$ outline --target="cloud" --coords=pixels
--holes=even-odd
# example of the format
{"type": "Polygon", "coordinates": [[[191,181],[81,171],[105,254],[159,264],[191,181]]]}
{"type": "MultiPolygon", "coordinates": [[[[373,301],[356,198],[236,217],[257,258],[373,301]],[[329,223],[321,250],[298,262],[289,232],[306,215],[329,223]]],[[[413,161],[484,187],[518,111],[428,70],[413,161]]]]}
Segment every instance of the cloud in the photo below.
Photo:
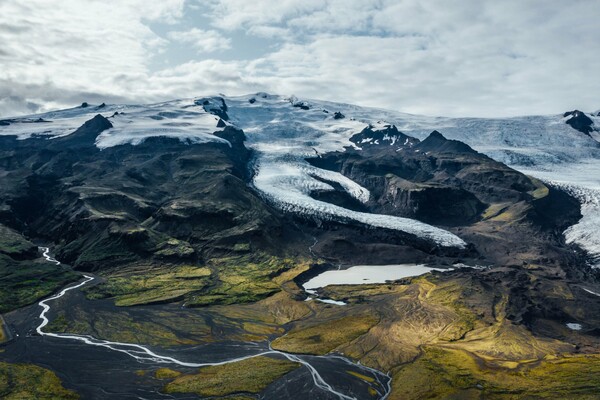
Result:
{"type": "Polygon", "coordinates": [[[0,115],[30,112],[98,98],[140,102],[223,92],[231,95],[262,91],[361,104],[433,115],[466,116],[498,116],[557,113],[574,108],[596,110],[599,106],[600,81],[595,67],[600,64],[596,41],[600,34],[600,2],[593,0],[574,0],[566,6],[557,2],[508,0],[500,2],[472,0],[303,0],[263,0],[255,3],[241,0],[216,0],[209,3],[196,0],[125,0],[116,6],[100,1],[5,0],[0,5],[0,115]],[[257,51],[245,51],[255,45],[257,51]]]}
{"type": "Polygon", "coordinates": [[[31,112],[31,104],[39,104],[39,111],[71,102],[74,93],[80,93],[79,103],[87,99],[83,97],[93,93],[98,97],[114,98],[126,94],[121,87],[114,85],[114,76],[118,74],[147,75],[149,59],[160,51],[168,42],[154,33],[147,25],[148,21],[173,23],[182,15],[184,0],[162,0],[151,5],[142,0],[124,0],[117,6],[105,1],[92,0],[84,2],[73,0],[50,1],[42,0],[21,1],[15,0],[0,1],[0,41],[2,49],[0,75],[0,115],[8,115],[18,110],[18,104],[24,104],[21,113],[31,112]]]}
{"type": "Polygon", "coordinates": [[[219,50],[225,50],[231,48],[231,40],[223,36],[218,32],[214,30],[202,30],[197,28],[193,28],[186,31],[172,31],[167,34],[168,38],[174,41],[190,45],[200,53],[207,53],[219,50]]]}

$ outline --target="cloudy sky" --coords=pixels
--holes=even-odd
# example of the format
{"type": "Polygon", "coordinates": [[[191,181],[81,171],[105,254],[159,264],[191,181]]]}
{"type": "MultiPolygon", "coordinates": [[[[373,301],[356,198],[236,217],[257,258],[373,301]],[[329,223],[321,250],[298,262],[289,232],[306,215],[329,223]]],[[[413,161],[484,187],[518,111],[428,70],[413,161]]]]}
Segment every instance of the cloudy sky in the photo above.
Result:
{"type": "Polygon", "coordinates": [[[592,111],[600,109],[600,1],[596,0],[489,0],[120,0],[116,2],[89,0],[1,0],[0,5],[0,116],[17,115],[76,105],[82,102],[149,102],[219,93],[231,95],[261,91],[374,106],[420,114],[456,116],[501,116],[556,113],[575,108],[592,111]]]}

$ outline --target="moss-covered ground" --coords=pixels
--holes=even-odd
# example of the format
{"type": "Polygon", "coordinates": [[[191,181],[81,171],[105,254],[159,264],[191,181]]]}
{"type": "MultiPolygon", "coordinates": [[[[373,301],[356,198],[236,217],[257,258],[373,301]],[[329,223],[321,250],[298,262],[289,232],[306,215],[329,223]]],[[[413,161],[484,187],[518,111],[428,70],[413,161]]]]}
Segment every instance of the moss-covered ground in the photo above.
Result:
{"type": "Polygon", "coordinates": [[[24,400],[28,399],[53,400],[68,400],[80,398],[77,394],[63,387],[59,378],[52,372],[46,369],[36,366],[28,364],[13,364],[0,362],[0,398],[8,400],[24,400]]]}
{"type": "Polygon", "coordinates": [[[212,259],[205,265],[198,266],[190,265],[157,265],[135,264],[106,274],[106,280],[102,283],[86,290],[90,299],[105,298],[113,298],[117,306],[126,306],[184,301],[186,307],[195,307],[219,304],[230,304],[256,302],[279,291],[280,287],[274,279],[283,272],[292,268],[296,260],[269,256],[264,254],[256,254],[251,256],[245,255],[212,259]]]}
{"type": "Polygon", "coordinates": [[[512,368],[504,368],[488,365],[485,361],[466,351],[433,346],[423,347],[423,354],[414,362],[398,368],[394,374],[392,399],[446,399],[450,398],[461,399],[475,398],[498,399],[598,399],[600,391],[600,355],[568,355],[557,357],[550,357],[534,362],[516,362],[512,368]]]}
{"type": "MultiPolygon", "coordinates": [[[[203,307],[182,309],[173,305],[147,307],[95,308],[93,301],[58,314],[48,328],[57,331],[85,333],[113,340],[168,346],[211,342],[216,340],[271,341],[273,348],[293,353],[314,354],[340,353],[364,364],[390,373],[393,378],[393,392],[389,399],[448,398],[595,398],[600,376],[600,346],[589,336],[585,336],[585,354],[579,353],[577,342],[582,336],[573,337],[569,331],[560,331],[562,336],[551,337],[535,331],[516,320],[515,313],[522,308],[511,285],[493,285],[495,273],[509,274],[513,271],[430,274],[393,283],[381,284],[330,286],[320,291],[322,296],[347,302],[345,307],[304,300],[303,292],[292,279],[310,267],[305,262],[266,257],[259,260],[238,256],[214,260],[203,266],[171,266],[156,273],[151,270],[137,269],[134,277],[108,275],[106,284],[88,292],[88,297],[112,297],[102,301],[122,305],[143,304],[146,299],[159,298],[149,293],[165,293],[182,285],[189,291],[180,301],[203,307]]],[[[248,362],[268,363],[264,369],[239,363],[218,367],[203,368],[196,374],[184,374],[171,370],[158,370],[151,376],[167,383],[164,390],[171,392],[194,393],[204,396],[251,396],[288,371],[288,367],[276,364],[282,360],[258,358],[248,362]]],[[[544,284],[545,301],[561,302],[576,315],[582,315],[572,288],[559,279],[535,281],[528,269],[523,269],[519,279],[526,288],[544,284]]],[[[347,372],[368,382],[369,377],[347,372]]]]}
{"type": "Polygon", "coordinates": [[[297,368],[301,365],[290,361],[261,356],[229,364],[217,366],[211,366],[200,369],[197,374],[181,375],[165,386],[164,391],[168,393],[195,393],[204,397],[222,397],[236,394],[253,393],[259,393],[271,383],[297,368]]]}
{"type": "Polygon", "coordinates": [[[7,312],[35,302],[41,298],[45,297],[69,283],[79,279],[79,275],[64,267],[55,265],[47,262],[42,259],[26,260],[17,261],[6,255],[0,253],[0,312],[7,312]]]}
{"type": "Polygon", "coordinates": [[[335,319],[310,326],[303,326],[292,330],[287,334],[273,341],[272,346],[275,349],[295,353],[315,354],[319,355],[328,353],[342,345],[346,344],[368,332],[378,321],[378,317],[366,314],[347,316],[339,319],[335,319]]]}

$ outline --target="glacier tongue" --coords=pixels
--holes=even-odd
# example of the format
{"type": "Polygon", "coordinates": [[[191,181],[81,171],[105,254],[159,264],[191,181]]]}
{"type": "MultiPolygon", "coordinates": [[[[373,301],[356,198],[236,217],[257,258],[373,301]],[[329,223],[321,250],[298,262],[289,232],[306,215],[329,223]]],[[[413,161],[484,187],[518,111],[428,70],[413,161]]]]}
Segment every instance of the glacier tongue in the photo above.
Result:
{"type": "Polygon", "coordinates": [[[333,190],[332,186],[318,179],[337,183],[354,198],[364,203],[369,200],[370,194],[368,190],[341,174],[312,166],[304,159],[324,152],[342,150],[346,146],[354,146],[348,138],[364,129],[368,122],[351,118],[335,119],[334,108],[329,110],[318,102],[302,103],[306,108],[294,106],[295,103],[279,96],[266,96],[226,98],[229,109],[230,121],[246,133],[249,146],[256,150],[257,156],[253,185],[270,201],[285,211],[312,216],[328,220],[345,221],[349,220],[376,227],[397,230],[434,242],[441,246],[462,248],[466,246],[465,242],[457,236],[447,231],[412,219],[353,211],[339,206],[313,199],[309,194],[315,190],[333,190]]]}
{"type": "Polygon", "coordinates": [[[283,211],[313,216],[327,220],[345,221],[350,220],[376,227],[402,231],[447,247],[465,247],[466,243],[457,236],[447,231],[412,219],[353,211],[328,203],[313,199],[309,194],[314,189],[334,189],[328,185],[311,177],[301,163],[293,163],[282,161],[261,160],[260,155],[256,165],[254,183],[255,187],[271,202],[283,211]]]}
{"type": "MultiPolygon", "coordinates": [[[[567,125],[562,115],[530,116],[507,118],[454,118],[422,116],[346,104],[314,100],[305,101],[262,93],[247,96],[225,97],[231,124],[243,129],[248,139],[248,145],[257,152],[257,174],[253,183],[268,199],[291,211],[318,215],[324,218],[348,219],[375,226],[399,230],[432,240],[444,246],[464,246],[464,242],[451,233],[414,220],[356,212],[312,199],[309,194],[313,190],[334,190],[327,182],[335,182],[356,199],[364,203],[369,199],[369,191],[340,174],[313,167],[305,161],[305,157],[313,157],[325,152],[342,150],[347,146],[357,147],[349,139],[370,124],[376,127],[392,124],[406,134],[423,140],[432,130],[440,130],[447,139],[461,140],[477,150],[518,170],[565,187],[582,201],[583,219],[565,232],[567,240],[582,245],[600,263],[600,230],[596,229],[600,221],[600,183],[587,178],[600,177],[600,133],[583,134],[567,125]]],[[[53,137],[68,135],[99,112],[110,119],[115,128],[100,134],[96,144],[100,149],[126,143],[137,144],[152,136],[165,136],[193,142],[228,142],[214,135],[218,117],[207,112],[191,98],[149,105],[114,105],[79,107],[9,120],[9,125],[0,126],[0,135],[16,135],[21,140],[37,134],[53,137]]],[[[600,116],[590,115],[595,127],[600,127],[600,116]]]]}

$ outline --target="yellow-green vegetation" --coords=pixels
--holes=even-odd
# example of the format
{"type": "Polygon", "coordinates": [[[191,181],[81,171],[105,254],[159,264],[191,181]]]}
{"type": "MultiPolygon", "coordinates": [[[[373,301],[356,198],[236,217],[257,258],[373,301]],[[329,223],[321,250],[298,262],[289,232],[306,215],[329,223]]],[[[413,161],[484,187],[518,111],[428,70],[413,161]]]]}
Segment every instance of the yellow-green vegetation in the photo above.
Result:
{"type": "Polygon", "coordinates": [[[34,365],[26,364],[13,364],[0,362],[0,398],[7,400],[42,399],[63,400],[78,399],[79,397],[75,392],[65,389],[60,380],[54,373],[48,370],[34,365]]]}
{"type": "Polygon", "coordinates": [[[511,203],[493,203],[484,211],[482,215],[482,219],[485,220],[489,219],[498,215],[508,208],[509,207],[511,203]]]}
{"type": "Polygon", "coordinates": [[[198,373],[189,375],[181,375],[165,386],[164,391],[168,393],[192,393],[208,397],[221,397],[235,394],[252,393],[259,393],[271,383],[297,368],[300,364],[285,360],[259,356],[234,363],[216,366],[211,366],[200,369],[198,373]]]}
{"type": "Polygon", "coordinates": [[[177,371],[167,368],[161,368],[157,370],[156,370],[154,375],[156,379],[164,380],[165,379],[172,379],[176,378],[181,375],[181,372],[177,371]]]}
{"type": "Polygon", "coordinates": [[[320,289],[323,296],[330,299],[344,301],[350,304],[357,304],[370,301],[375,296],[386,294],[397,293],[407,287],[394,283],[388,284],[375,284],[353,285],[330,285],[324,288],[320,289]]]}
{"type": "Polygon", "coordinates": [[[292,259],[275,257],[260,253],[256,254],[213,259],[203,266],[181,265],[156,265],[134,264],[108,273],[105,282],[87,289],[88,299],[113,298],[117,306],[128,306],[174,302],[183,300],[187,307],[254,302],[267,297],[281,290],[276,277],[283,272],[295,267],[296,261],[292,259]]]}
{"type": "Polygon", "coordinates": [[[211,274],[211,270],[205,267],[187,266],[153,267],[143,265],[117,271],[111,274],[103,284],[91,287],[87,290],[89,298],[100,298],[111,297],[115,299],[115,304],[119,306],[130,306],[143,304],[164,303],[181,299],[188,293],[201,290],[208,285],[211,274]]]}
{"type": "MultiPolygon", "coordinates": [[[[466,291],[471,289],[469,286],[457,285],[456,282],[438,282],[426,293],[426,299],[432,303],[441,305],[454,311],[457,317],[453,322],[439,337],[444,340],[456,340],[462,338],[468,332],[474,329],[477,322],[477,316],[463,303],[463,299],[468,298],[468,295],[474,296],[473,290],[467,295],[466,291]]],[[[421,280],[422,284],[430,283],[436,279],[432,278],[421,280]]]]}
{"type": "Polygon", "coordinates": [[[279,338],[272,342],[272,348],[289,352],[309,354],[325,354],[347,343],[368,332],[379,320],[375,315],[362,314],[364,315],[355,315],[329,321],[323,322],[317,325],[300,327],[292,329],[288,334],[279,338]]]}
{"type": "Polygon", "coordinates": [[[274,335],[282,335],[285,331],[282,325],[304,318],[310,314],[311,310],[308,303],[303,301],[301,290],[291,279],[308,268],[308,263],[300,263],[271,279],[281,291],[257,302],[238,304],[208,306],[198,309],[171,307],[167,306],[150,310],[146,308],[130,308],[108,309],[100,303],[93,302],[61,311],[52,319],[46,329],[55,332],[67,332],[90,335],[115,341],[141,343],[160,346],[168,346],[186,344],[195,344],[223,340],[262,341],[274,335]]]}
{"type": "Polygon", "coordinates": [[[369,383],[373,383],[376,381],[373,377],[362,374],[355,371],[348,370],[347,373],[360,379],[369,383]]]}
{"type": "Polygon", "coordinates": [[[500,368],[489,364],[466,351],[427,346],[423,350],[422,356],[414,362],[400,367],[393,373],[393,392],[389,399],[420,399],[424,398],[437,399],[459,398],[514,399],[530,398],[559,399],[575,398],[580,399],[597,399],[600,392],[600,355],[575,355],[559,357],[551,357],[537,362],[521,363],[515,368],[500,368]]]}
{"type": "Polygon", "coordinates": [[[549,190],[547,186],[546,186],[539,180],[535,178],[531,177],[529,177],[530,181],[536,186],[536,189],[528,193],[533,197],[533,198],[537,200],[545,197],[549,194],[549,190]]]}
{"type": "Polygon", "coordinates": [[[513,223],[521,220],[525,218],[526,212],[530,209],[530,205],[527,202],[524,201],[513,204],[506,208],[496,215],[490,218],[490,220],[496,222],[509,223],[513,223]]]}
{"type": "Polygon", "coordinates": [[[166,241],[158,245],[158,250],[155,254],[159,256],[166,257],[179,257],[183,258],[191,256],[195,251],[188,242],[183,241],[171,238],[166,241]]]}
{"type": "Polygon", "coordinates": [[[86,334],[113,341],[132,343],[139,343],[158,346],[166,346],[196,344],[213,340],[210,326],[206,322],[204,316],[179,311],[167,312],[156,311],[152,314],[152,318],[147,318],[148,314],[131,314],[127,310],[116,312],[76,307],[68,311],[68,317],[63,310],[52,320],[46,328],[48,332],[86,334]]]}
{"type": "Polygon", "coordinates": [[[254,302],[272,295],[280,290],[280,285],[273,279],[283,272],[290,269],[295,265],[296,261],[289,258],[281,258],[260,254],[255,254],[251,256],[239,256],[215,259],[210,260],[208,265],[215,275],[212,286],[201,292],[192,295],[185,299],[188,306],[204,306],[214,304],[228,304],[254,302]]]}
{"type": "Polygon", "coordinates": [[[6,329],[4,321],[2,317],[0,315],[0,343],[2,343],[7,340],[7,334],[5,333],[5,329],[6,329]]]}

